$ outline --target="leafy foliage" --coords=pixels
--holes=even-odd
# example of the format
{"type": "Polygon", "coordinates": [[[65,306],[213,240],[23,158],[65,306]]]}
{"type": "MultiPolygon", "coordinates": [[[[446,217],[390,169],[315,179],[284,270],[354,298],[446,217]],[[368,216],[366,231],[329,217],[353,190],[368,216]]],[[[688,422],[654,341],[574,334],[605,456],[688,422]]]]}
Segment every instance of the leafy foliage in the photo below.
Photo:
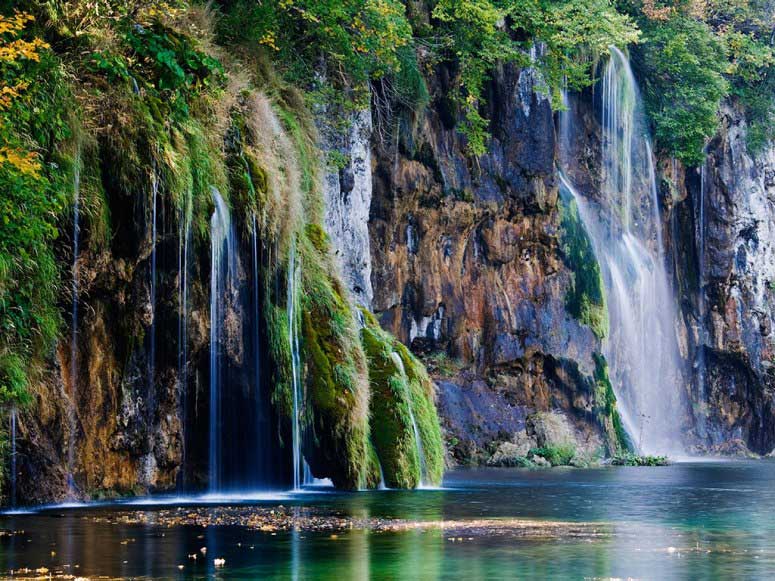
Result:
{"type": "Polygon", "coordinates": [[[665,466],[669,464],[667,457],[663,456],[644,456],[629,452],[624,452],[614,456],[611,460],[611,465],[622,466],[647,466],[651,467],[658,466],[665,466]]]}
{"type": "Polygon", "coordinates": [[[635,60],[646,89],[645,94],[659,147],[690,165],[699,165],[704,158],[703,145],[716,131],[718,124],[717,112],[721,100],[731,95],[736,96],[745,108],[749,125],[749,145],[755,151],[775,135],[775,73],[775,52],[773,32],[773,7],[759,0],[711,0],[701,3],[635,0],[621,3],[621,8],[634,16],[644,32],[644,41],[636,51],[635,60]]]}
{"type": "Polygon", "coordinates": [[[345,84],[352,83],[363,88],[368,80],[401,69],[399,51],[411,43],[411,29],[405,15],[404,5],[396,0],[272,0],[262,2],[248,0],[239,0],[225,5],[225,15],[220,28],[222,38],[231,42],[252,43],[256,41],[276,54],[290,80],[309,86],[321,57],[326,61],[326,70],[335,83],[345,84]]]}
{"type": "Polygon", "coordinates": [[[28,32],[27,25],[34,20],[29,14],[16,13],[11,17],[0,16],[0,164],[0,266],[0,404],[9,402],[24,403],[27,399],[28,370],[32,359],[46,349],[57,334],[59,317],[55,307],[58,272],[51,245],[57,234],[56,223],[58,213],[63,206],[62,172],[58,166],[68,164],[56,148],[68,135],[69,129],[64,118],[66,96],[58,63],[48,51],[46,43],[28,32]],[[47,152],[44,166],[38,151],[45,148],[47,152]]]}
{"type": "Polygon", "coordinates": [[[453,96],[464,112],[465,121],[461,130],[468,139],[470,152],[477,156],[486,151],[486,131],[488,123],[481,113],[484,86],[497,62],[513,62],[520,66],[533,66],[540,72],[546,93],[551,95],[555,106],[560,105],[560,89],[566,84],[573,88],[580,88],[592,82],[591,59],[613,44],[623,46],[638,39],[638,33],[628,17],[617,12],[607,0],[440,0],[433,9],[433,15],[441,24],[438,33],[445,51],[444,57],[457,59],[459,71],[458,83],[453,96]]]}
{"type": "Polygon", "coordinates": [[[667,145],[678,158],[690,165],[699,165],[704,157],[703,149],[706,139],[715,133],[717,125],[717,112],[722,99],[728,91],[728,83],[723,74],[726,68],[726,51],[724,46],[705,23],[683,16],[677,16],[665,22],[644,22],[644,33],[645,39],[638,62],[644,74],[646,99],[658,143],[667,145]]]}
{"type": "Polygon", "coordinates": [[[201,90],[222,83],[223,67],[218,61],[199,49],[192,38],[178,33],[157,21],[148,26],[134,24],[124,21],[122,27],[127,29],[124,34],[125,52],[107,51],[95,51],[91,57],[91,69],[106,75],[109,80],[127,83],[141,83],[159,108],[170,111],[178,121],[185,119],[189,114],[188,103],[201,90]]]}

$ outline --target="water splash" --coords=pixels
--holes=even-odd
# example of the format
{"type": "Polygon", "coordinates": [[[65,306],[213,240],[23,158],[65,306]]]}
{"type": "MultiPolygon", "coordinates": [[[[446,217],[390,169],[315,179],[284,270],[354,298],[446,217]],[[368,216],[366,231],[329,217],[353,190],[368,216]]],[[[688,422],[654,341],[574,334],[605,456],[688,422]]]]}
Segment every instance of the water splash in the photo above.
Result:
{"type": "Polygon", "coordinates": [[[75,447],[75,435],[77,424],[78,381],[78,349],[77,345],[78,333],[79,295],[79,280],[78,261],[80,249],[80,189],[81,169],[80,150],[79,146],[74,160],[73,181],[73,246],[72,269],[72,283],[71,287],[72,295],[71,320],[70,379],[71,386],[70,403],[68,414],[69,431],[67,461],[67,481],[68,493],[71,497],[75,494],[74,475],[75,447]]]}
{"type": "MultiPolygon", "coordinates": [[[[562,194],[575,200],[602,269],[608,302],[611,334],[604,347],[623,422],[635,445],[643,453],[681,453],[683,449],[681,431],[680,360],[674,326],[676,314],[675,303],[666,272],[654,165],[648,133],[638,89],[626,55],[613,46],[601,82],[602,162],[602,183],[598,198],[581,195],[564,174],[560,174],[562,194]]],[[[560,118],[561,159],[566,166],[571,164],[571,140],[575,129],[572,111],[571,106],[560,118]]]]}
{"type": "Polygon", "coordinates": [[[423,488],[425,485],[425,477],[427,473],[426,464],[426,460],[421,435],[415,417],[413,409],[413,400],[409,383],[404,366],[403,361],[398,353],[394,351],[391,354],[391,358],[398,369],[407,387],[408,397],[408,409],[414,437],[419,466],[418,467],[418,488],[423,488]]]}
{"type": "Polygon", "coordinates": [[[293,464],[293,490],[300,490],[302,483],[302,464],[301,441],[302,437],[301,422],[303,395],[302,390],[300,356],[298,330],[297,299],[297,280],[296,247],[294,239],[291,245],[289,257],[287,288],[287,305],[292,372],[293,407],[292,430],[293,464]]]}
{"type": "Polygon", "coordinates": [[[225,348],[224,324],[226,319],[227,295],[236,274],[236,236],[229,210],[219,191],[214,186],[211,190],[215,207],[211,220],[211,277],[210,300],[210,403],[209,450],[209,485],[211,493],[219,491],[223,484],[223,469],[222,465],[223,445],[223,429],[222,390],[225,374],[224,352],[225,348]]]}

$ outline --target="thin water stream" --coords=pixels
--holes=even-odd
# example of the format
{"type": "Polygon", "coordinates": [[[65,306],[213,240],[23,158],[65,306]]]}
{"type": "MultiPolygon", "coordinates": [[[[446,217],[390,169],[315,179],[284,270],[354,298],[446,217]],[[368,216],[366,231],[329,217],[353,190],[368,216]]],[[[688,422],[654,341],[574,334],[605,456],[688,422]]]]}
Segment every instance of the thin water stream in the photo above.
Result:
{"type": "Polygon", "coordinates": [[[209,461],[209,487],[211,492],[221,491],[223,484],[223,404],[226,366],[225,357],[225,327],[228,304],[227,296],[236,276],[236,234],[232,223],[229,209],[217,188],[211,188],[215,209],[211,218],[211,225],[210,332],[210,392],[209,461]]]}

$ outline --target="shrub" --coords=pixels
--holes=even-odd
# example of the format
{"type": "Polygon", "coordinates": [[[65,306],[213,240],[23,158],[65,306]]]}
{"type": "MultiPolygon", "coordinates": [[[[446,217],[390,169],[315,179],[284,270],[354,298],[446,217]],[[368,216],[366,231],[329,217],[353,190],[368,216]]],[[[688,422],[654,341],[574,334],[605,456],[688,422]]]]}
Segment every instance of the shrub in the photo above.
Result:
{"type": "Polygon", "coordinates": [[[535,456],[539,456],[549,461],[552,466],[569,466],[576,455],[576,448],[572,445],[568,444],[562,445],[552,445],[550,444],[545,446],[531,449],[528,453],[528,458],[535,456]]]}
{"type": "Polygon", "coordinates": [[[615,455],[611,460],[611,465],[622,466],[665,466],[669,464],[667,457],[663,456],[643,456],[630,452],[626,452],[615,455]]]}

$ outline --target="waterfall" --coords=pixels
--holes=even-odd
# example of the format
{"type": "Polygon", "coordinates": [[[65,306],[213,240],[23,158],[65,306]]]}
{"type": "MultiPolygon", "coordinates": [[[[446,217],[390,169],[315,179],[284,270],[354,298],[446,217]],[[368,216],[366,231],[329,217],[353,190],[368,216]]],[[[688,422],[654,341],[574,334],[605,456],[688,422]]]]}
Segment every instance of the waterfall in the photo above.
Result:
{"type": "Polygon", "coordinates": [[[301,377],[297,313],[297,283],[296,248],[294,240],[291,246],[289,258],[287,288],[287,305],[292,372],[293,409],[292,428],[293,463],[293,486],[294,490],[300,489],[302,482],[301,419],[303,397],[301,377]]]}
{"type": "MultiPolygon", "coordinates": [[[[225,322],[227,311],[227,295],[236,275],[236,237],[229,210],[219,191],[214,186],[211,190],[215,207],[211,220],[211,271],[210,304],[210,374],[209,483],[211,491],[219,491],[223,484],[223,429],[222,388],[224,383],[226,364],[224,360],[225,342],[225,322]]],[[[231,443],[236,447],[236,442],[231,443]]]]}
{"type": "Polygon", "coordinates": [[[707,430],[706,390],[705,385],[706,372],[705,347],[707,339],[705,325],[706,308],[705,303],[705,203],[707,172],[707,155],[700,169],[700,189],[695,214],[697,222],[696,227],[696,234],[698,259],[697,278],[698,289],[697,300],[698,318],[696,366],[697,400],[700,406],[700,416],[697,420],[698,436],[704,440],[707,430]]]}
{"type": "Polygon", "coordinates": [[[413,431],[418,459],[419,466],[418,479],[418,488],[422,488],[425,484],[425,476],[427,472],[426,467],[426,463],[422,439],[415,417],[413,407],[413,400],[411,390],[405,370],[403,362],[400,356],[397,352],[393,351],[391,357],[399,371],[407,387],[408,403],[408,409],[413,431]]]}
{"type": "Polygon", "coordinates": [[[147,411],[149,424],[152,421],[155,395],[155,371],[156,349],[156,301],[157,269],[157,208],[159,181],[155,165],[152,176],[152,192],[151,227],[152,231],[151,236],[150,294],[151,314],[151,325],[149,339],[148,372],[148,382],[147,411]]]}
{"type": "MultiPolygon", "coordinates": [[[[639,91],[627,57],[613,46],[600,85],[602,136],[602,181],[599,196],[582,195],[561,172],[561,194],[575,200],[602,270],[609,310],[610,336],[603,346],[624,424],[636,447],[643,453],[681,453],[683,449],[681,434],[682,417],[679,387],[681,383],[680,360],[674,326],[676,309],[665,266],[654,164],[639,91]]],[[[572,160],[572,136],[575,129],[571,106],[560,118],[561,160],[568,167],[572,160]]]]}
{"type": "Polygon", "coordinates": [[[12,407],[10,412],[11,436],[10,472],[10,504],[12,507],[16,507],[17,489],[17,446],[16,442],[17,438],[17,412],[15,407],[12,407]]]}
{"type": "Polygon", "coordinates": [[[181,483],[184,487],[187,467],[187,443],[186,422],[189,404],[187,395],[188,391],[188,298],[189,272],[189,250],[191,234],[190,193],[180,211],[178,241],[179,241],[178,264],[178,298],[179,302],[178,335],[178,375],[181,397],[183,441],[181,474],[182,481],[181,483]]]}
{"type": "Polygon", "coordinates": [[[70,405],[68,414],[69,430],[67,464],[68,471],[67,478],[68,491],[71,497],[74,492],[74,477],[75,435],[77,424],[78,380],[77,342],[78,334],[79,283],[78,262],[80,243],[80,148],[75,157],[73,179],[73,242],[72,275],[71,342],[70,357],[71,375],[70,379],[71,383],[70,405]]]}
{"type": "Polygon", "coordinates": [[[259,255],[258,232],[257,218],[254,212],[252,218],[251,244],[253,273],[253,308],[254,398],[256,417],[256,448],[257,452],[256,463],[264,472],[269,468],[266,456],[266,451],[272,434],[269,422],[269,413],[266,408],[261,377],[262,370],[261,359],[261,316],[260,289],[261,281],[259,255]]]}

